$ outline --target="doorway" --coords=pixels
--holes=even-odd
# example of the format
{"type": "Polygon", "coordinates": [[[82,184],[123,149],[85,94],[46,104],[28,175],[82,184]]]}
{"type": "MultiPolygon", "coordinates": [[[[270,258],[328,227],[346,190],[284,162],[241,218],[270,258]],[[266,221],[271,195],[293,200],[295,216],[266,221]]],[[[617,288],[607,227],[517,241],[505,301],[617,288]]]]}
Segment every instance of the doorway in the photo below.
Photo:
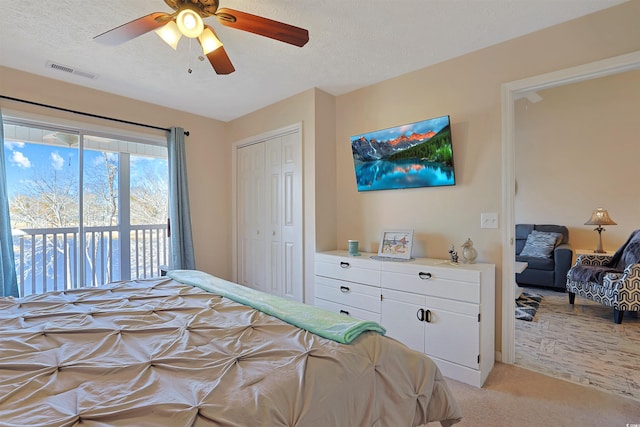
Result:
{"type": "Polygon", "coordinates": [[[514,103],[517,98],[525,95],[530,92],[564,85],[632,70],[640,69],[640,50],[632,53],[591,63],[504,84],[502,88],[502,151],[503,155],[502,198],[504,225],[502,236],[503,251],[502,266],[502,336],[501,361],[510,364],[515,363],[515,317],[513,316],[515,300],[515,290],[514,281],[515,273],[513,260],[515,259],[515,202],[515,108],[514,103]]]}

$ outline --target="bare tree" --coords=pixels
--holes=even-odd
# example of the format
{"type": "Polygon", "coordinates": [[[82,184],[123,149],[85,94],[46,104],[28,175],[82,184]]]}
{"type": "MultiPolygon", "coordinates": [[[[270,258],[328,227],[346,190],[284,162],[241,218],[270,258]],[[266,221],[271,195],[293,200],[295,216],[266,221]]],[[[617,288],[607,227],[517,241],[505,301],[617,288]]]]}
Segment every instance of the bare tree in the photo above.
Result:
{"type": "MultiPolygon", "coordinates": [[[[118,222],[118,159],[118,155],[102,151],[99,158],[94,167],[86,168],[83,192],[85,226],[116,226],[118,222]]],[[[86,258],[92,278],[92,283],[99,283],[96,259],[105,244],[110,245],[113,240],[104,238],[101,231],[92,231],[91,238],[85,239],[84,249],[86,258]]],[[[106,276],[111,277],[110,262],[112,250],[106,249],[107,257],[104,267],[106,276]]],[[[88,233],[84,235],[88,237],[88,233]]]]}
{"type": "Polygon", "coordinates": [[[11,200],[10,207],[12,222],[17,228],[36,228],[65,227],[77,225],[78,199],[77,180],[73,174],[53,170],[48,174],[39,173],[32,179],[24,184],[22,193],[18,194],[11,200]]]}
{"type": "MultiPolygon", "coordinates": [[[[67,171],[50,170],[49,173],[35,172],[33,179],[25,182],[22,188],[22,192],[14,196],[10,202],[10,214],[14,228],[36,229],[41,228],[61,228],[77,226],[78,222],[78,184],[74,174],[67,171]]],[[[54,268],[54,257],[48,257],[44,254],[55,252],[62,254],[69,253],[74,240],[60,239],[49,233],[38,236],[34,235],[27,243],[32,250],[23,252],[25,273],[35,275],[43,275],[47,278],[54,268]],[[45,260],[42,264],[37,265],[32,258],[34,255],[45,260]]],[[[71,285],[72,277],[68,261],[64,267],[68,270],[66,287],[71,285]]]]}
{"type": "Polygon", "coordinates": [[[168,187],[167,176],[163,176],[153,175],[151,171],[145,170],[143,175],[138,178],[131,188],[131,224],[161,224],[167,221],[168,215],[168,200],[166,196],[168,187]]]}

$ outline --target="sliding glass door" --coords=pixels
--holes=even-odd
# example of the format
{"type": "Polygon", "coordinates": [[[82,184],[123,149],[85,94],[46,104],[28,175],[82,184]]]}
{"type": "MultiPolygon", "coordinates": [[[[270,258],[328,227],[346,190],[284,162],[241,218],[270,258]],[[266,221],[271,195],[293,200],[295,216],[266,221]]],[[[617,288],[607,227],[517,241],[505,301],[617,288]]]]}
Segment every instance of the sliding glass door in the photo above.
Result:
{"type": "Polygon", "coordinates": [[[10,209],[20,295],[85,286],[96,286],[113,281],[159,275],[159,265],[166,264],[169,258],[168,240],[166,236],[168,173],[166,147],[105,135],[18,122],[5,121],[5,149],[7,167],[7,184],[10,197],[10,209]]]}

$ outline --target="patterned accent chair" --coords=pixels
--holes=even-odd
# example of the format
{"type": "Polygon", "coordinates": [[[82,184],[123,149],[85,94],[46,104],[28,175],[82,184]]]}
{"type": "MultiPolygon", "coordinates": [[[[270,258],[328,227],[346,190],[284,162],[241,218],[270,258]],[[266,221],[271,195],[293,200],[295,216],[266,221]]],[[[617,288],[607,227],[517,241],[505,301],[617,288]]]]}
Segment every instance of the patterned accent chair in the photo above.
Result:
{"type": "Polygon", "coordinates": [[[573,266],[567,274],[566,289],[568,293],[570,304],[574,304],[576,295],[593,300],[614,309],[614,322],[618,324],[622,323],[624,311],[635,312],[636,317],[640,307],[640,230],[635,230],[625,244],[611,257],[606,257],[590,255],[580,255],[573,266]]]}

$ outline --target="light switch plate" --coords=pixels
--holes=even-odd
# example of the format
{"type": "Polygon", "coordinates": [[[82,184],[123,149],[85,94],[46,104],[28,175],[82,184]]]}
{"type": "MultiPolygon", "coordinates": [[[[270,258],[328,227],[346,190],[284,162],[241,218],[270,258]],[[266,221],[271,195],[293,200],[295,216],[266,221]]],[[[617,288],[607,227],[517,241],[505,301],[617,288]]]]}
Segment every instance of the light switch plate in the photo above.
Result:
{"type": "Polygon", "coordinates": [[[498,213],[492,212],[490,213],[481,213],[481,228],[485,228],[496,229],[498,228],[498,213]]]}

